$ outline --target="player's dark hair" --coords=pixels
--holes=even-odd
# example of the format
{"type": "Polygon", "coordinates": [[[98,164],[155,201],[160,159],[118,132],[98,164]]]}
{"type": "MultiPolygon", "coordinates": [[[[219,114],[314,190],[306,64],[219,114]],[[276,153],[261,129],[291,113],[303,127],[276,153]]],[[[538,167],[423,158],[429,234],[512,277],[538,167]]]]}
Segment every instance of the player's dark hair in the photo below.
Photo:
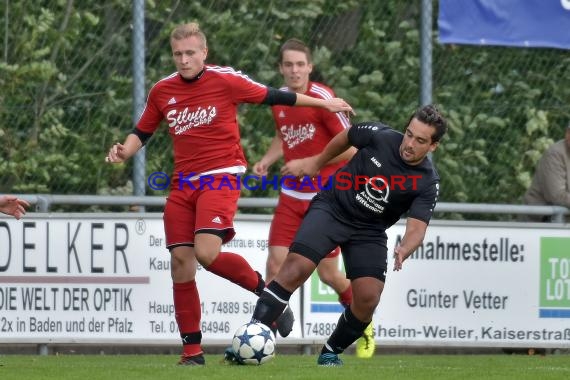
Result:
{"type": "Polygon", "coordinates": [[[306,44],[300,40],[295,38],[293,38],[288,40],[281,46],[280,51],[279,63],[283,63],[283,55],[286,50],[290,50],[299,51],[305,53],[308,63],[312,63],[312,56],[310,48],[306,44]]]}
{"type": "Polygon", "coordinates": [[[447,130],[447,122],[435,105],[429,105],[423,106],[417,109],[414,114],[410,118],[409,123],[414,118],[423,123],[431,126],[435,128],[435,133],[431,136],[432,140],[432,143],[440,141],[445,134],[447,130]]]}

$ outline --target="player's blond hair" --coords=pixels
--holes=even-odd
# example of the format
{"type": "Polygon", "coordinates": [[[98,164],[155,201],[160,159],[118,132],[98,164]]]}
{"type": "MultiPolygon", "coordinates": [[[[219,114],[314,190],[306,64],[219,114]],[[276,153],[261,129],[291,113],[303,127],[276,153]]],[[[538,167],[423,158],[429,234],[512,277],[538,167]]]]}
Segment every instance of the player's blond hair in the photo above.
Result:
{"type": "Polygon", "coordinates": [[[204,49],[207,45],[206,35],[201,31],[199,24],[195,22],[190,23],[182,24],[175,27],[172,31],[170,37],[171,40],[179,40],[191,37],[196,35],[202,41],[204,49]]]}

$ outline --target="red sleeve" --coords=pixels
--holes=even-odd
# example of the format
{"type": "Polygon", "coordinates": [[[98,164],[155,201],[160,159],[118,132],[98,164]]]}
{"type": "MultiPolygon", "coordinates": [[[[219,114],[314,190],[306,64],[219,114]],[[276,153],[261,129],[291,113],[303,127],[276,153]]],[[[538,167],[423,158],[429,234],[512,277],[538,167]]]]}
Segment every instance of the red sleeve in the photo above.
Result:
{"type": "MultiPolygon", "coordinates": [[[[348,118],[342,113],[334,113],[327,110],[322,109],[321,112],[323,124],[329,131],[332,137],[341,132],[345,129],[350,128],[351,124],[348,118]]],[[[313,83],[311,88],[313,92],[319,95],[323,99],[330,99],[335,97],[333,90],[319,83],[313,83]]]]}
{"type": "Polygon", "coordinates": [[[145,107],[141,116],[137,124],[137,128],[143,132],[148,133],[153,133],[157,129],[164,117],[162,113],[158,107],[156,102],[157,96],[157,89],[156,85],[150,90],[145,107]]]}
{"type": "Polygon", "coordinates": [[[227,75],[225,76],[232,90],[232,98],[236,104],[241,103],[252,103],[259,104],[265,99],[268,90],[266,86],[253,80],[241,72],[227,67],[227,75]]]}
{"type": "Polygon", "coordinates": [[[330,132],[331,136],[335,136],[339,133],[350,127],[350,122],[344,114],[340,113],[334,113],[323,109],[322,111],[323,119],[323,123],[330,132]]]}

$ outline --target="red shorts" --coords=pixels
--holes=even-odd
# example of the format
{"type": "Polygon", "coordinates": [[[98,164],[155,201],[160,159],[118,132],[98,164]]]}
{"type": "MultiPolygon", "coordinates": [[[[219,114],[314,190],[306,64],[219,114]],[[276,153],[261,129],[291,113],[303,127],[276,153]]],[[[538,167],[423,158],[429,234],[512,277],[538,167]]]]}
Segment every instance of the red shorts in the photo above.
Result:
{"type": "Polygon", "coordinates": [[[233,221],[237,208],[237,203],[240,193],[236,177],[228,174],[215,175],[214,180],[206,186],[199,187],[199,181],[194,181],[196,190],[185,184],[182,189],[173,188],[168,196],[163,216],[167,249],[179,245],[193,245],[196,232],[206,229],[225,232],[223,243],[230,241],[235,235],[233,221]],[[220,184],[222,177],[225,181],[220,184]]]}
{"type": "MultiPolygon", "coordinates": [[[[307,210],[311,202],[310,200],[304,200],[295,198],[281,193],[275,210],[269,233],[269,246],[280,246],[289,247],[291,244],[307,210]]],[[[341,253],[338,247],[325,257],[332,258],[336,257],[341,253]]]]}

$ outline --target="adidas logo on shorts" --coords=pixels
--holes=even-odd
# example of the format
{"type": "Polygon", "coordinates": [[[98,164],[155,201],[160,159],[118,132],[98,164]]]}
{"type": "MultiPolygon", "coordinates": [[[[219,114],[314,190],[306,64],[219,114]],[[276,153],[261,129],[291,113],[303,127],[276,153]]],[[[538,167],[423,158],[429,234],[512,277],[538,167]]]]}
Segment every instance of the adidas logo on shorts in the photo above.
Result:
{"type": "Polygon", "coordinates": [[[217,216],[211,220],[213,221],[211,222],[215,223],[222,224],[222,222],[219,216],[217,216]]]}

